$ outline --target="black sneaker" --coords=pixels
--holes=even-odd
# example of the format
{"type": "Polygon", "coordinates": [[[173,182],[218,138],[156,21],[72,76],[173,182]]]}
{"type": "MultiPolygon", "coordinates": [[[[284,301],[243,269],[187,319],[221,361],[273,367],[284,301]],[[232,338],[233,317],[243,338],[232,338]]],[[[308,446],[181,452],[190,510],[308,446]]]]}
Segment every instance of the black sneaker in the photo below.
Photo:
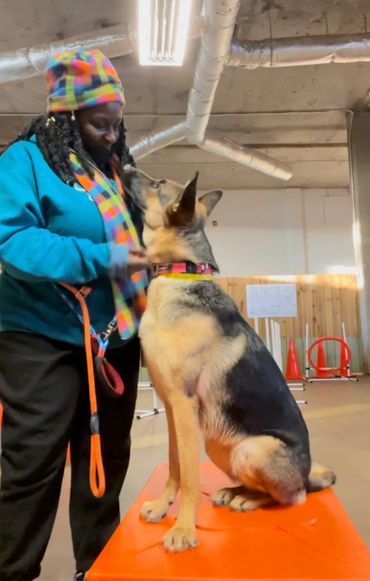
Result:
{"type": "Polygon", "coordinates": [[[77,572],[74,574],[73,581],[84,581],[85,577],[85,572],[77,572]]]}

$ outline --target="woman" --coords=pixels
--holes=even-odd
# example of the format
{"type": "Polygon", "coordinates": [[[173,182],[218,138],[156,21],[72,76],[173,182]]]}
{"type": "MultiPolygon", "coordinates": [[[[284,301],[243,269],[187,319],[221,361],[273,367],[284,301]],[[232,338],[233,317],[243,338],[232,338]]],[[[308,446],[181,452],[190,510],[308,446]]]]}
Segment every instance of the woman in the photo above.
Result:
{"type": "Polygon", "coordinates": [[[135,200],[122,194],[123,165],[134,162],[126,146],[122,110],[124,103],[123,88],[113,65],[100,51],[63,52],[50,61],[45,71],[49,90],[47,115],[34,119],[0,157],[0,257],[2,268],[0,279],[0,399],[4,407],[2,439],[0,510],[0,580],[5,581],[29,581],[39,576],[41,562],[52,530],[59,497],[68,443],[72,450],[70,518],[77,573],[75,579],[82,579],[119,522],[119,494],[128,466],[130,451],[130,433],[136,397],[139,361],[139,346],[136,331],[143,304],[147,258],[138,240],[140,229],[140,206],[135,200]],[[122,397],[114,399],[102,390],[97,390],[102,452],[107,491],[101,499],[93,496],[89,484],[90,436],[90,409],[83,332],[78,303],[61,282],[78,287],[88,285],[92,290],[86,299],[93,329],[102,333],[115,316],[119,328],[112,336],[106,357],[123,379],[125,390],[122,397]]]}

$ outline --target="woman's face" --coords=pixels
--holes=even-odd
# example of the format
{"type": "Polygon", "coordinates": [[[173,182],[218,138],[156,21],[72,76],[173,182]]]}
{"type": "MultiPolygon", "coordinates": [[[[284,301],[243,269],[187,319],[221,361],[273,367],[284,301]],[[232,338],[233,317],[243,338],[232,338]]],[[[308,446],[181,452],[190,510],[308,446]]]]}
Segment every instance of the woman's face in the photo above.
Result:
{"type": "Polygon", "coordinates": [[[96,162],[103,164],[108,162],[112,154],[112,148],[119,136],[119,129],[122,118],[122,105],[116,101],[107,103],[87,108],[77,111],[75,115],[83,146],[96,162]]]}

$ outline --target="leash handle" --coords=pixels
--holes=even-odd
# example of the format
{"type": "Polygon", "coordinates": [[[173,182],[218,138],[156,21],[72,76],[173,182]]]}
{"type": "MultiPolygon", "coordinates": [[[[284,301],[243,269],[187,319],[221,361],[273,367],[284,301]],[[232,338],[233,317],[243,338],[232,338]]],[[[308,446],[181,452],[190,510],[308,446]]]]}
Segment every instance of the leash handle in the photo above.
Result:
{"type": "Polygon", "coordinates": [[[100,434],[91,434],[90,441],[91,445],[90,466],[89,474],[90,486],[91,490],[93,494],[96,498],[100,498],[104,496],[106,487],[105,476],[104,468],[102,459],[101,446],[100,434]]]}
{"type": "Polygon", "coordinates": [[[83,317],[85,349],[87,366],[89,393],[91,418],[90,419],[90,429],[91,433],[90,440],[90,469],[89,474],[91,491],[95,497],[99,498],[103,496],[105,492],[105,476],[101,448],[101,440],[100,435],[95,382],[94,369],[90,331],[90,319],[88,310],[85,299],[91,290],[88,286],[78,289],[66,283],[59,283],[72,293],[80,305],[83,317]]]}

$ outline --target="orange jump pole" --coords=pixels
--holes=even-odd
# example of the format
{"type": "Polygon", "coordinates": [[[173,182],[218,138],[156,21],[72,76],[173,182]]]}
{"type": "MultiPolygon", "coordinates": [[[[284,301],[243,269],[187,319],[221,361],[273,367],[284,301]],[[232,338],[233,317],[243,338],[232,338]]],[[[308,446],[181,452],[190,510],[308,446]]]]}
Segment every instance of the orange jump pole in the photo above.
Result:
{"type": "Polygon", "coordinates": [[[177,512],[177,503],[172,506],[168,515],[161,523],[151,524],[139,519],[139,511],[142,503],[159,495],[167,478],[168,468],[163,464],[158,466],[108,543],[87,574],[88,581],[232,581],[303,581],[344,581],[370,581],[370,553],[355,528],[332,489],[310,494],[305,504],[291,507],[266,507],[246,513],[236,513],[226,507],[214,508],[209,496],[219,488],[230,484],[227,478],[210,462],[201,465],[201,479],[202,497],[197,520],[199,547],[180,553],[167,553],[159,542],[171,525],[177,512]]]}

